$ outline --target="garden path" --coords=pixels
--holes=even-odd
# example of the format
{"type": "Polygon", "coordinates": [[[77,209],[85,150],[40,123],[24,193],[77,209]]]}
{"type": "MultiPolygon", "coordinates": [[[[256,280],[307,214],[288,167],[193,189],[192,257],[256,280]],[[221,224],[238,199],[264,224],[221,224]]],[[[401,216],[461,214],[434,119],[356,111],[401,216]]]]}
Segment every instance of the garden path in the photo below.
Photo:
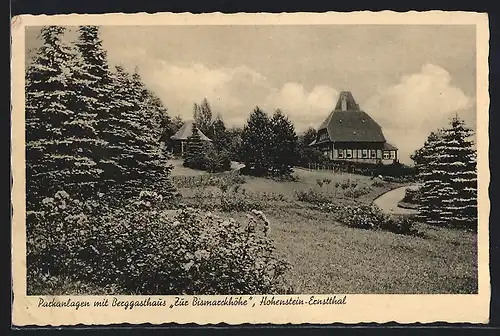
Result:
{"type": "Polygon", "coordinates": [[[390,214],[417,214],[419,211],[411,209],[406,209],[398,207],[398,203],[404,198],[406,189],[409,188],[415,188],[411,186],[404,186],[392,190],[387,192],[375,199],[373,203],[379,207],[384,212],[390,214]]]}

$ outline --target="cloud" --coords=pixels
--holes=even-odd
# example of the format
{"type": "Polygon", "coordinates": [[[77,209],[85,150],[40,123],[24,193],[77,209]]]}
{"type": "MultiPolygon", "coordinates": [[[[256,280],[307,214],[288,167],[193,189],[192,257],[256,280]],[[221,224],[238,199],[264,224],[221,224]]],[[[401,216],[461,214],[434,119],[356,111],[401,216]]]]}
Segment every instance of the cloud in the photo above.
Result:
{"type": "Polygon", "coordinates": [[[404,162],[410,163],[409,155],[422,145],[430,132],[445,126],[450,118],[459,112],[461,117],[470,122],[475,116],[473,107],[474,103],[473,99],[467,96],[460,88],[453,86],[452,78],[449,72],[442,67],[431,64],[426,64],[421,67],[420,72],[401,77],[400,82],[379,92],[368,100],[363,107],[382,127],[385,135],[389,142],[393,142],[400,150],[400,159],[404,162]]]}
{"type": "Polygon", "coordinates": [[[297,130],[303,130],[309,126],[316,127],[326,118],[332,109],[339,94],[338,91],[328,86],[323,85],[315,86],[309,93],[300,83],[288,82],[283,85],[281,89],[274,90],[267,97],[265,105],[275,109],[280,108],[289,116],[296,126],[297,130]]]}
{"type": "Polygon", "coordinates": [[[289,116],[298,131],[304,130],[310,126],[317,127],[329,113],[338,95],[336,90],[328,86],[320,85],[314,87],[308,91],[299,83],[289,82],[279,87],[274,87],[267,78],[258,72],[246,66],[211,68],[201,63],[185,64],[173,64],[161,59],[152,58],[143,49],[113,51],[109,56],[110,64],[121,64],[131,72],[137,66],[145,84],[160,97],[173,115],[179,115],[185,119],[192,117],[193,104],[200,101],[206,96],[214,111],[220,113],[228,125],[243,125],[254,108],[259,106],[271,115],[278,107],[289,116]]]}

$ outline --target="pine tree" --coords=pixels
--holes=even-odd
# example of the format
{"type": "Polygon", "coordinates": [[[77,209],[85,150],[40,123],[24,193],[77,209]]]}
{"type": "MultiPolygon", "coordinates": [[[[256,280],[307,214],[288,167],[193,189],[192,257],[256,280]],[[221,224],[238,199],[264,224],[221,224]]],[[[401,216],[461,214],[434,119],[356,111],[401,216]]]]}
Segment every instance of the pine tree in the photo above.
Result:
{"type": "Polygon", "coordinates": [[[292,166],[296,163],[297,153],[297,137],[294,126],[288,118],[278,109],[274,114],[270,121],[271,134],[269,148],[269,154],[273,172],[275,175],[282,176],[290,175],[292,172],[292,166]]]}
{"type": "Polygon", "coordinates": [[[259,176],[267,175],[271,167],[269,159],[269,154],[271,127],[269,118],[265,112],[258,107],[256,107],[252,113],[243,129],[242,134],[241,151],[242,159],[247,171],[259,176]]]}
{"type": "Polygon", "coordinates": [[[40,36],[43,40],[43,44],[27,71],[26,86],[26,168],[27,200],[29,206],[40,197],[52,195],[61,188],[69,192],[84,191],[85,187],[92,189],[93,184],[99,179],[100,172],[91,156],[92,151],[99,143],[93,127],[94,116],[85,113],[77,108],[74,104],[75,100],[79,93],[74,91],[72,67],[72,62],[78,55],[62,39],[66,29],[59,26],[50,26],[42,28],[40,36]]]}
{"type": "Polygon", "coordinates": [[[195,169],[203,169],[204,161],[204,154],[203,143],[200,136],[198,128],[195,122],[193,122],[192,127],[192,134],[188,137],[187,141],[184,161],[183,165],[195,169]]]}
{"type": "Polygon", "coordinates": [[[472,134],[472,130],[464,125],[464,121],[456,117],[451,120],[450,127],[442,130],[439,134],[431,135],[423,148],[414,155],[418,163],[420,176],[422,180],[420,217],[430,223],[441,225],[475,228],[477,219],[477,178],[475,156],[475,152],[469,139],[472,134]]]}

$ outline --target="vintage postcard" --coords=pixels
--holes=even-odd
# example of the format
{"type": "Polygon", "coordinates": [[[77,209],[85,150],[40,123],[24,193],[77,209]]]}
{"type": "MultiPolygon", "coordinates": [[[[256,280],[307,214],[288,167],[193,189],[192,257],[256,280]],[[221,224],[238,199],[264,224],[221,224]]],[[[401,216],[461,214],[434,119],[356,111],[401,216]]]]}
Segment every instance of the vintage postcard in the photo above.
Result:
{"type": "Polygon", "coordinates": [[[455,322],[488,323],[490,294],[489,258],[488,67],[489,41],[488,14],[438,11],[398,13],[385,12],[263,14],[134,14],[22,16],[12,18],[12,216],[13,326],[111,325],[121,323],[288,324],[455,322]]]}

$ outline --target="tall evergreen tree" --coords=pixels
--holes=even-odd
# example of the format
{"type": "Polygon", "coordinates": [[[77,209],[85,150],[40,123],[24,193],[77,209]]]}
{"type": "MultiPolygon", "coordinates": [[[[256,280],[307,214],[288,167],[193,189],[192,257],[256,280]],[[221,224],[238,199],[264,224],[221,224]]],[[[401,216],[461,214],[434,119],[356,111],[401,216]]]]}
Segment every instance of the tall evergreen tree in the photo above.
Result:
{"type": "Polygon", "coordinates": [[[216,151],[228,150],[229,146],[229,137],[225,124],[223,120],[220,116],[216,116],[218,117],[214,120],[212,130],[213,128],[213,138],[212,136],[213,144],[214,146],[216,151]]]}
{"type": "Polygon", "coordinates": [[[231,159],[235,161],[242,162],[245,154],[241,152],[242,136],[243,131],[242,128],[236,127],[231,127],[226,132],[228,139],[228,145],[227,149],[229,153],[231,159]]]}
{"type": "Polygon", "coordinates": [[[423,182],[421,189],[421,217],[434,224],[474,228],[477,224],[477,187],[476,154],[469,139],[472,134],[472,130],[464,125],[464,121],[456,117],[451,120],[450,126],[442,130],[439,136],[433,136],[429,138],[421,156],[416,155],[421,167],[419,174],[423,182]]]}
{"type": "Polygon", "coordinates": [[[204,159],[204,154],[203,143],[200,136],[198,128],[195,121],[192,126],[192,134],[188,137],[186,147],[184,161],[183,165],[195,169],[203,169],[204,159]]]}
{"type": "Polygon", "coordinates": [[[436,150],[436,146],[438,142],[442,136],[441,132],[431,132],[424,144],[423,147],[415,151],[410,157],[414,161],[417,172],[421,170],[423,171],[428,164],[429,163],[429,159],[433,157],[432,153],[436,150]]]}
{"type": "Polygon", "coordinates": [[[268,174],[271,167],[269,156],[271,127],[269,118],[266,113],[257,106],[251,114],[242,132],[242,139],[241,146],[242,160],[246,167],[246,170],[260,176],[268,174]]]}
{"type": "Polygon", "coordinates": [[[270,121],[271,134],[269,146],[269,155],[272,168],[274,174],[279,176],[290,175],[292,172],[292,166],[296,163],[297,155],[297,137],[294,126],[290,120],[278,109],[274,114],[270,121]]]}
{"type": "Polygon", "coordinates": [[[443,130],[443,141],[438,149],[441,153],[440,159],[437,168],[446,171],[446,179],[449,184],[446,189],[443,189],[443,209],[441,213],[443,219],[453,223],[453,225],[461,227],[475,228],[477,219],[477,182],[476,159],[476,152],[470,139],[473,134],[473,130],[466,126],[464,121],[457,117],[451,120],[450,126],[443,130]]]}
{"type": "Polygon", "coordinates": [[[107,58],[107,54],[102,45],[98,26],[80,26],[78,29],[78,36],[76,42],[76,46],[82,58],[75,58],[72,65],[75,79],[73,86],[76,96],[72,106],[81,113],[94,121],[89,130],[95,133],[102,141],[91,150],[90,154],[100,170],[109,173],[104,173],[99,180],[99,188],[103,190],[107,190],[116,183],[113,177],[113,173],[120,170],[118,163],[113,159],[112,148],[107,141],[110,137],[110,133],[114,132],[115,126],[110,120],[115,97],[114,93],[115,85],[109,69],[107,58]]]}
{"type": "Polygon", "coordinates": [[[430,134],[423,147],[415,152],[412,157],[418,170],[418,177],[422,183],[420,189],[421,195],[419,211],[420,211],[418,215],[419,219],[430,224],[439,224],[443,223],[440,217],[440,209],[442,208],[441,189],[443,188],[442,181],[443,176],[442,171],[438,170],[436,172],[434,162],[438,160],[440,153],[438,149],[441,143],[442,139],[439,132],[434,132],[430,134]]]}
{"type": "Polygon", "coordinates": [[[42,28],[40,36],[43,42],[34,60],[28,68],[26,79],[26,168],[27,200],[29,206],[40,197],[52,195],[58,190],[63,188],[68,191],[73,192],[77,189],[81,191],[86,187],[92,189],[92,185],[98,180],[100,172],[91,156],[94,149],[99,144],[94,127],[94,116],[78,109],[74,104],[79,92],[74,91],[73,83],[72,62],[78,55],[62,38],[66,30],[59,26],[49,26],[42,28]]]}
{"type": "Polygon", "coordinates": [[[124,190],[132,194],[137,194],[140,190],[154,188],[165,196],[172,196],[173,188],[169,176],[171,168],[167,163],[168,157],[161,147],[161,124],[163,116],[166,110],[159,99],[146,89],[138,73],[130,75],[121,67],[117,67],[115,79],[115,102],[116,108],[112,109],[113,118],[112,123],[115,127],[113,131],[108,133],[110,143],[116,148],[113,158],[121,169],[120,175],[119,191],[124,190]]]}
{"type": "Polygon", "coordinates": [[[212,126],[213,120],[213,116],[212,109],[207,99],[208,98],[204,98],[200,104],[195,104],[194,111],[194,119],[197,126],[200,131],[208,137],[211,138],[213,137],[213,130],[212,126]]]}

